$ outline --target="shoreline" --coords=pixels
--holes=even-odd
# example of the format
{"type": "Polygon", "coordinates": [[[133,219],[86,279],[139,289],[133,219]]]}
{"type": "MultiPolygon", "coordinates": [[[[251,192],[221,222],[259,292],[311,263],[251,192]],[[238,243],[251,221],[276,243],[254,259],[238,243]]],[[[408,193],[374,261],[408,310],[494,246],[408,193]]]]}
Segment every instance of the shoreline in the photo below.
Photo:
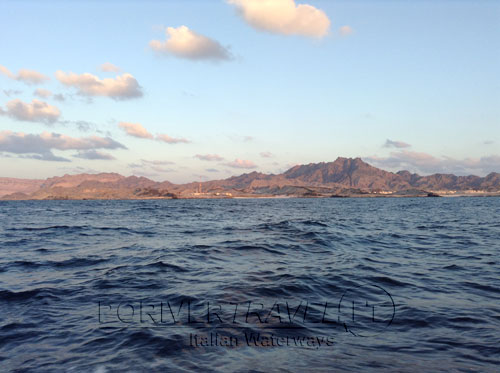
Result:
{"type": "Polygon", "coordinates": [[[190,197],[192,196],[174,198],[170,197],[154,197],[132,198],[101,198],[97,197],[81,198],[34,198],[16,199],[0,198],[0,202],[3,201],[115,201],[132,201],[155,200],[231,200],[254,199],[341,199],[354,198],[358,199],[377,198],[377,199],[384,198],[454,198],[466,197],[464,198],[485,197],[500,197],[500,192],[495,193],[476,193],[444,194],[428,196],[430,195],[389,195],[373,194],[351,195],[316,196],[285,195],[269,196],[261,196],[255,195],[226,197],[222,196],[190,197]]]}

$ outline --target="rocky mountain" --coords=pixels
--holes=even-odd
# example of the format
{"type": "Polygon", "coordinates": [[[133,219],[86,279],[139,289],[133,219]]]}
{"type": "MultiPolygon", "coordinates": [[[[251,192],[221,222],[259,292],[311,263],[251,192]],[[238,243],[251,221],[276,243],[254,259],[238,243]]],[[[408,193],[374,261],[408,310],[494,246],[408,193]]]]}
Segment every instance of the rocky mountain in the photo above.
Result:
{"type": "Polygon", "coordinates": [[[285,172],[284,175],[287,179],[299,180],[308,184],[315,184],[319,185],[332,184],[337,184],[348,187],[372,189],[398,190],[410,187],[410,184],[396,174],[376,168],[366,163],[359,158],[337,158],[336,161],[328,163],[320,163],[296,166],[285,172]]]}
{"type": "Polygon", "coordinates": [[[39,189],[42,184],[43,184],[44,180],[27,179],[9,178],[0,178],[0,198],[6,195],[14,193],[18,193],[29,194],[39,189]]]}
{"type": "Polygon", "coordinates": [[[113,173],[67,175],[60,177],[54,177],[43,180],[33,180],[6,178],[0,178],[0,198],[5,199],[124,199],[147,198],[221,198],[263,196],[341,197],[348,196],[424,196],[440,194],[454,195],[459,194],[475,195],[479,194],[500,195],[500,173],[491,173],[485,177],[471,176],[457,176],[450,174],[436,174],[428,176],[422,176],[405,171],[389,172],[372,166],[358,158],[339,158],[333,162],[298,165],[278,175],[255,172],[248,173],[222,180],[209,181],[200,183],[174,184],[167,181],[158,182],[142,177],[131,176],[127,177],[113,173]]]}

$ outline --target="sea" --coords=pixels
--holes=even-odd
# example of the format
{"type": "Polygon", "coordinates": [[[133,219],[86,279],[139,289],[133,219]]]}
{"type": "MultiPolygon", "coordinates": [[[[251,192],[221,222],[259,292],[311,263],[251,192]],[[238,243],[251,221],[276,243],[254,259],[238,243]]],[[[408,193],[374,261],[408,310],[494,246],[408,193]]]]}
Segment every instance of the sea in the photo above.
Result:
{"type": "Polygon", "coordinates": [[[499,372],[500,360],[500,198],[379,198],[164,200],[52,201],[0,201],[0,372],[9,372],[410,372],[499,372]]]}

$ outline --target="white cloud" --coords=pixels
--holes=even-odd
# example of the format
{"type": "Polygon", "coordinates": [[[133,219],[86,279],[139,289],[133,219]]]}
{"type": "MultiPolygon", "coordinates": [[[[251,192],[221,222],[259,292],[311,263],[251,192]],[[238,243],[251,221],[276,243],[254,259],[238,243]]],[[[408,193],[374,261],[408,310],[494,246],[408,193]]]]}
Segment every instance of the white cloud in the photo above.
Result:
{"type": "Polygon", "coordinates": [[[197,158],[201,160],[210,161],[220,161],[224,160],[224,158],[216,154],[206,154],[204,155],[198,154],[194,157],[197,158]]]}
{"type": "Polygon", "coordinates": [[[27,84],[34,85],[42,83],[50,79],[50,78],[41,73],[33,70],[23,69],[19,70],[17,74],[12,73],[11,71],[4,66],[0,65],[0,73],[1,73],[11,79],[23,82],[27,84]]]}
{"type": "Polygon", "coordinates": [[[384,147],[389,148],[393,147],[394,148],[406,148],[411,147],[411,145],[407,143],[400,141],[394,141],[387,139],[384,145],[384,147]]]}
{"type": "Polygon", "coordinates": [[[327,15],[321,10],[307,4],[296,4],[294,0],[227,0],[229,4],[236,6],[238,12],[248,24],[257,29],[280,34],[289,35],[300,35],[319,38],[323,37],[327,35],[330,27],[330,21],[327,15]]]}
{"type": "Polygon", "coordinates": [[[120,122],[118,126],[122,129],[129,135],[134,137],[150,139],[153,139],[153,135],[146,130],[141,124],[137,123],[120,122]]]}
{"type": "Polygon", "coordinates": [[[115,78],[107,78],[101,79],[93,74],[87,73],[82,74],[68,73],[61,71],[56,71],[56,78],[64,85],[77,88],[79,94],[86,96],[104,96],[112,98],[116,100],[123,100],[142,97],[142,88],[134,77],[130,74],[126,73],[115,78]]]}
{"type": "Polygon", "coordinates": [[[118,72],[122,70],[117,66],[109,62],[105,62],[100,66],[100,70],[104,72],[118,72]]]}
{"type": "Polygon", "coordinates": [[[165,134],[159,134],[156,136],[156,140],[164,142],[171,144],[182,143],[189,143],[189,140],[182,138],[174,138],[169,136],[165,134]]]}
{"type": "Polygon", "coordinates": [[[203,35],[196,33],[185,26],[181,26],[177,28],[169,27],[166,30],[167,41],[152,40],[149,44],[154,51],[192,60],[227,60],[231,59],[231,55],[228,49],[224,47],[218,42],[203,35]]]}
{"type": "Polygon", "coordinates": [[[58,161],[68,161],[67,159],[54,155],[51,150],[69,150],[88,151],[98,149],[126,149],[125,146],[108,137],[103,137],[93,136],[77,138],[55,133],[44,132],[40,134],[27,134],[22,132],[2,131],[0,134],[0,151],[4,151],[10,153],[18,154],[22,157],[45,160],[58,161]]]}
{"type": "Polygon", "coordinates": [[[378,167],[384,168],[396,171],[405,170],[421,174],[450,173],[461,175],[477,174],[484,175],[493,172],[500,172],[500,156],[494,155],[477,158],[456,159],[449,157],[436,157],[427,153],[403,150],[401,151],[393,152],[387,157],[363,157],[364,160],[378,167]]]}
{"type": "Polygon", "coordinates": [[[342,36],[348,36],[354,33],[354,32],[353,28],[347,25],[343,26],[341,26],[338,31],[341,37],[342,36]]]}
{"type": "Polygon", "coordinates": [[[39,88],[35,90],[33,94],[36,96],[43,98],[47,98],[52,96],[52,92],[48,90],[39,88]]]}
{"type": "Polygon", "coordinates": [[[225,164],[225,165],[230,167],[235,168],[252,169],[257,167],[253,162],[249,160],[236,159],[233,161],[225,164]]]}
{"type": "Polygon", "coordinates": [[[25,103],[19,99],[15,99],[7,102],[5,111],[0,108],[0,114],[9,116],[17,120],[23,121],[40,122],[47,124],[51,124],[57,121],[60,116],[60,112],[58,108],[38,99],[34,99],[31,103],[25,103]]]}

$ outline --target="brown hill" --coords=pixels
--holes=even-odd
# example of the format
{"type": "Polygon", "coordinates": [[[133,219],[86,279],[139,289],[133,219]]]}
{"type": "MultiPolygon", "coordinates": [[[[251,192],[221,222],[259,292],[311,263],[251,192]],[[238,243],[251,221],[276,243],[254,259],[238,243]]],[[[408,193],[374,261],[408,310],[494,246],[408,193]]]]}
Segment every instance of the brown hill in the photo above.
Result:
{"type": "Polygon", "coordinates": [[[6,195],[14,193],[20,193],[29,194],[38,190],[44,181],[44,180],[27,179],[11,178],[0,178],[0,198],[6,195]]]}
{"type": "Polygon", "coordinates": [[[296,166],[285,172],[284,176],[288,179],[300,180],[305,183],[322,185],[327,184],[337,184],[348,187],[372,189],[394,189],[398,190],[410,187],[410,184],[398,175],[372,166],[366,163],[359,158],[345,158],[339,157],[336,161],[328,163],[321,163],[296,166]]]}

